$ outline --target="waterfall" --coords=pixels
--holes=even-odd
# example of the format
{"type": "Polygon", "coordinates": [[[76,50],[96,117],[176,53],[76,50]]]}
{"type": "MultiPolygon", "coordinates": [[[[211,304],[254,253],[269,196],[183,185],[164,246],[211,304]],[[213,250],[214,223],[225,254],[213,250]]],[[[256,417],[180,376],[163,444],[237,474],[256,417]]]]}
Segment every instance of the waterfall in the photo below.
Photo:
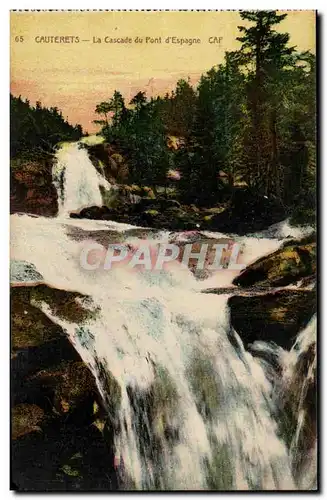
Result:
{"type": "Polygon", "coordinates": [[[69,322],[53,314],[45,302],[34,303],[66,331],[76,348],[95,375],[99,389],[107,407],[121,488],[162,490],[205,489],[229,490],[276,489],[296,489],[292,472],[292,460],[278,429],[277,408],[271,396],[272,387],[262,367],[244,348],[242,342],[230,328],[227,306],[227,295],[209,295],[200,293],[195,279],[187,268],[176,267],[166,271],[131,272],[123,269],[84,271],[79,264],[79,254],[85,242],[70,239],[68,230],[74,222],[67,223],[59,219],[36,218],[14,215],[12,243],[12,257],[17,260],[29,260],[43,277],[44,281],[53,287],[75,290],[92,297],[94,309],[98,311],[94,318],[83,324],[69,322]],[[43,259],[45,247],[49,258],[43,259]]]}
{"type": "Polygon", "coordinates": [[[96,169],[89,158],[87,150],[82,142],[76,142],[74,143],[62,143],[59,147],[56,153],[56,160],[53,169],[53,181],[58,193],[59,216],[69,216],[70,212],[75,212],[90,206],[102,206],[102,195],[100,190],[100,186],[109,191],[111,190],[111,185],[96,169]]]}
{"type": "MultiPolygon", "coordinates": [[[[68,321],[53,312],[45,301],[34,302],[53,322],[61,326],[93,373],[107,410],[107,430],[115,456],[115,465],[121,489],[158,490],[293,490],[303,487],[294,467],[295,453],[303,427],[301,422],[308,374],[298,368],[298,361],[316,340],[312,328],[302,333],[291,352],[287,353],[280,348],[285,367],[277,392],[270,371],[246,350],[237,334],[231,330],[227,305],[228,295],[203,294],[195,278],[188,269],[177,265],[161,271],[129,271],[125,268],[91,271],[83,270],[79,263],[79,256],[85,244],[92,239],[92,231],[98,237],[109,232],[118,241],[134,244],[137,239],[132,226],[106,221],[73,220],[68,218],[69,213],[87,206],[102,204],[100,185],[111,188],[92,165],[86,150],[76,142],[60,146],[53,175],[60,204],[59,217],[55,219],[16,214],[12,216],[11,257],[19,263],[17,274],[23,280],[36,276],[51,287],[80,292],[91,298],[84,306],[96,313],[82,323],[68,321]],[[287,445],[280,428],[279,413],[285,394],[289,395],[295,378],[299,383],[298,407],[294,410],[296,423],[291,445],[287,445]],[[72,230],[80,236],[72,239],[72,230]]],[[[238,238],[244,249],[246,263],[279,247],[284,242],[267,234],[238,238]]],[[[306,483],[312,485],[316,468],[302,465],[308,471],[306,483]]],[[[214,284],[217,277],[213,276],[200,285],[204,289],[214,284]]],[[[147,238],[171,238],[169,232],[147,238]]],[[[261,350],[269,352],[270,345],[261,342],[261,350]]],[[[231,276],[221,286],[231,282],[231,276]]]]}

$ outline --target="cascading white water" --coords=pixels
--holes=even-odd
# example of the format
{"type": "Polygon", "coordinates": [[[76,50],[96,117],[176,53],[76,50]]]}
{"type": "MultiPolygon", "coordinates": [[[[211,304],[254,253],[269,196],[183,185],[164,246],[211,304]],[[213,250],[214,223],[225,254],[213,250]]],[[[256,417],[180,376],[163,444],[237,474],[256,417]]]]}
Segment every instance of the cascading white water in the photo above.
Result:
{"type": "Polygon", "coordinates": [[[283,356],[283,377],[280,392],[278,395],[283,404],[287,403],[290,411],[293,415],[293,429],[292,438],[290,444],[290,454],[294,471],[298,484],[301,489],[311,489],[316,488],[317,456],[317,438],[314,429],[316,425],[316,406],[315,402],[316,394],[316,374],[317,364],[316,341],[317,321],[315,315],[306,327],[298,336],[290,352],[283,356]]]}
{"type": "MultiPolygon", "coordinates": [[[[292,475],[292,458],[279,434],[276,407],[272,394],[272,386],[259,362],[247,352],[238,336],[230,328],[226,295],[202,294],[199,284],[189,270],[176,265],[165,271],[130,271],[120,268],[88,272],[80,267],[79,257],[86,240],[70,237],[70,230],[112,231],[128,233],[129,226],[118,223],[64,219],[64,215],[85,205],[101,204],[98,176],[85,151],[76,144],[63,145],[57,156],[57,171],[65,175],[63,191],[55,178],[62,201],[59,219],[51,219],[21,215],[12,216],[11,256],[13,260],[29,262],[34,272],[50,286],[79,292],[92,298],[92,306],[96,314],[84,324],[69,322],[54,314],[45,302],[34,303],[65,330],[83,359],[91,367],[108,410],[121,488],[126,489],[180,490],[201,489],[233,490],[264,489],[280,490],[297,488],[292,475]]],[[[246,264],[262,255],[278,248],[283,240],[251,238],[240,239],[246,248],[243,255],[246,264]]],[[[215,285],[216,275],[201,283],[202,288],[215,285]]],[[[232,275],[225,282],[219,282],[218,287],[231,283],[232,275]]],[[[163,233],[160,238],[169,238],[169,233],[163,233]]],[[[23,281],[27,273],[19,271],[23,281]]]]}
{"type": "Polygon", "coordinates": [[[102,206],[102,198],[100,186],[109,191],[111,190],[111,186],[107,180],[96,170],[89,157],[87,150],[80,141],[75,143],[62,143],[56,153],[56,161],[53,168],[53,181],[58,193],[59,216],[67,216],[71,213],[90,206],[102,206]]]}
{"type": "Polygon", "coordinates": [[[277,434],[277,426],[269,398],[270,386],[260,366],[244,349],[239,339],[237,350],[230,342],[229,320],[226,305],[227,296],[210,296],[199,293],[197,283],[188,269],[176,268],[168,272],[129,272],[121,269],[93,272],[83,271],[79,265],[79,256],[83,243],[70,240],[66,233],[66,224],[58,219],[33,218],[26,216],[14,216],[12,243],[12,258],[25,261],[27,256],[47,283],[55,287],[78,291],[92,297],[95,305],[100,311],[95,319],[85,324],[69,323],[53,315],[45,303],[38,304],[49,317],[65,329],[84,360],[89,364],[98,380],[100,390],[106,398],[99,370],[99,359],[119,384],[121,392],[120,407],[115,409],[119,430],[114,441],[115,451],[124,469],[122,481],[139,489],[294,489],[287,449],[277,434]],[[48,248],[48,260],[44,261],[44,248],[48,248]]]}

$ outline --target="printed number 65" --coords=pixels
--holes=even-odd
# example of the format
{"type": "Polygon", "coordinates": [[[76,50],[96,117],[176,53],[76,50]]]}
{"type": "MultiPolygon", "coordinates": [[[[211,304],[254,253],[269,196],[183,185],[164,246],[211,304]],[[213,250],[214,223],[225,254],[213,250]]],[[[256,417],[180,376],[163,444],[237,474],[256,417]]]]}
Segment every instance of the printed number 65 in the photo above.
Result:
{"type": "Polygon", "coordinates": [[[15,38],[15,42],[23,42],[24,41],[24,37],[22,36],[16,36],[15,38]]]}

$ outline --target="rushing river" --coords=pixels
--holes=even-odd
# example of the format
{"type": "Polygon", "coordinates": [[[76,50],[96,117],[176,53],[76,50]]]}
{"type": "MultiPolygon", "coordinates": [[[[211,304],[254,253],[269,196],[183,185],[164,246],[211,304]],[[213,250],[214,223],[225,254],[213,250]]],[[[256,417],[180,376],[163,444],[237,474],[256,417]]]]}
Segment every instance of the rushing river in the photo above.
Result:
{"type": "MultiPolygon", "coordinates": [[[[85,150],[77,143],[62,145],[57,154],[57,163],[54,170],[54,182],[58,190],[59,210],[57,219],[17,214],[12,216],[11,255],[15,262],[23,263],[23,271],[18,266],[14,281],[33,281],[33,271],[28,275],[28,266],[32,264],[43,282],[53,287],[82,293],[92,298],[92,302],[85,301],[85,307],[97,309],[97,314],[85,324],[71,323],[53,315],[45,301],[35,304],[66,331],[72,343],[93,372],[107,409],[112,430],[112,442],[120,488],[163,490],[255,490],[266,489],[277,490],[311,488],[315,486],[315,453],[305,462],[300,471],[295,472],[294,462],[301,429],[303,402],[300,394],[298,404],[298,422],[290,446],[286,444],[279,423],[279,404],[296,374],[298,358],[315,342],[315,323],[313,319],[289,354],[280,349],[279,359],[284,368],[284,376],[276,388],[264,364],[245,350],[241,340],[231,328],[227,305],[228,295],[201,294],[201,288],[229,286],[235,274],[220,279],[224,271],[199,283],[188,269],[177,265],[168,270],[131,272],[123,268],[108,270],[87,271],[80,268],[79,257],[85,243],[92,241],[92,235],[110,234],[112,239],[134,242],[139,238],[133,226],[112,222],[69,219],[69,213],[88,206],[102,204],[100,185],[110,190],[110,184],[96,171],[85,150]]],[[[243,259],[246,264],[278,248],[287,236],[297,236],[285,222],[263,233],[238,239],[243,249],[243,259]]],[[[161,231],[150,235],[148,239],[169,241],[181,235],[161,231]]],[[[260,351],[272,349],[270,345],[261,342],[260,351]]],[[[305,386],[310,373],[302,377],[301,384],[305,386]]]]}

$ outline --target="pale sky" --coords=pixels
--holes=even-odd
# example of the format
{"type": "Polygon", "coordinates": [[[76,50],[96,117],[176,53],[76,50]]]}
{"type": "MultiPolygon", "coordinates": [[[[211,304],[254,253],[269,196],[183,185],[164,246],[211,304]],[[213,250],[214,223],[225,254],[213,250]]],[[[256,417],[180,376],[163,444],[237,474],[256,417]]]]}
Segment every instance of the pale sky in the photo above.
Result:
{"type": "MultiPolygon", "coordinates": [[[[237,11],[172,12],[11,12],[11,93],[30,99],[33,105],[37,99],[47,106],[58,106],[73,124],[80,123],[89,133],[98,129],[91,121],[99,117],[94,114],[96,104],[111,97],[115,89],[121,91],[128,101],[140,90],[145,90],[149,96],[164,93],[173,89],[178,79],[190,77],[192,83],[196,84],[201,74],[223,61],[224,51],[238,49],[239,43],[235,39],[239,34],[237,26],[243,23],[237,11]],[[79,37],[80,43],[36,43],[43,36],[79,37]],[[165,43],[166,38],[174,36],[180,38],[199,38],[202,42],[191,46],[165,43]],[[117,44],[104,43],[105,36],[113,38],[132,37],[133,43],[117,44]],[[145,37],[161,37],[161,44],[146,43],[145,37]],[[209,37],[222,37],[221,43],[209,43],[209,37]],[[136,36],[144,38],[142,45],[134,41],[136,36]],[[102,43],[93,43],[93,37],[102,39],[102,43]],[[24,41],[14,41],[22,35],[24,41]]],[[[289,11],[286,19],[280,23],[278,30],[291,33],[290,43],[300,50],[315,50],[315,11],[289,11]]]]}

